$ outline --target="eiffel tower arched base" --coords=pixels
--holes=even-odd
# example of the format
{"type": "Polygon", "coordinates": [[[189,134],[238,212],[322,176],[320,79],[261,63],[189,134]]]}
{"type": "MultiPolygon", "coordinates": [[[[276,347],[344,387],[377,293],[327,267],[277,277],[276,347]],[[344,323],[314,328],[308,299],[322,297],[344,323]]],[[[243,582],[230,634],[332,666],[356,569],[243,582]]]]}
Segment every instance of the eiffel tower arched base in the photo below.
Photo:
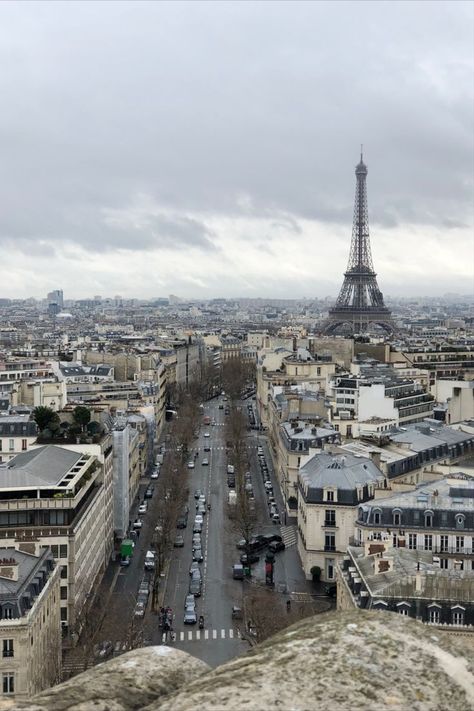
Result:
{"type": "Polygon", "coordinates": [[[347,333],[352,335],[360,333],[366,333],[372,331],[376,325],[381,328],[386,334],[390,335],[394,333],[396,329],[393,321],[391,317],[391,312],[387,309],[369,309],[360,312],[352,309],[347,311],[338,309],[330,310],[328,318],[321,329],[324,334],[329,335],[333,335],[338,331],[347,333]]]}

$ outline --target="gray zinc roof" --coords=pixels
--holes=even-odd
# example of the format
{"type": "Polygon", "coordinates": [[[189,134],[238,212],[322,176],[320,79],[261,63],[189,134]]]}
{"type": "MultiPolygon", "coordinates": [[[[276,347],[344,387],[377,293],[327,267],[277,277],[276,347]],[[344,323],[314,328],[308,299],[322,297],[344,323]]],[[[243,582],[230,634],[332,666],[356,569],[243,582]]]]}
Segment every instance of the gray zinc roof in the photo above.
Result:
{"type": "Polygon", "coordinates": [[[354,456],[349,454],[337,456],[325,453],[315,455],[302,466],[299,473],[301,480],[310,489],[321,489],[325,487],[336,487],[343,490],[353,490],[362,485],[383,480],[384,476],[373,462],[369,459],[354,456]]]}
{"type": "Polygon", "coordinates": [[[0,467],[0,489],[14,489],[56,486],[70,469],[82,458],[83,454],[79,452],[75,452],[53,445],[46,445],[22,453],[13,458],[5,467],[0,467]]]}

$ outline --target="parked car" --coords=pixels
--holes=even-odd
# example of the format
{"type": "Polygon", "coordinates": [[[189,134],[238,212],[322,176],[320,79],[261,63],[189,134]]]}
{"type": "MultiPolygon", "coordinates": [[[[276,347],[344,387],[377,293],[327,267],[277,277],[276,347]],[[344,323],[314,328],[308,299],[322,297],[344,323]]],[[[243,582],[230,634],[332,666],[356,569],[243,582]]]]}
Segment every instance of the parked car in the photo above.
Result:
{"type": "Polygon", "coordinates": [[[276,553],[281,551],[285,549],[285,544],[281,541],[274,541],[268,544],[268,550],[272,552],[272,553],[276,553]]]}
{"type": "Polygon", "coordinates": [[[114,644],[110,641],[102,641],[94,646],[94,656],[97,658],[105,658],[111,655],[114,651],[114,644]]]}
{"type": "Polygon", "coordinates": [[[195,597],[199,597],[201,594],[201,580],[196,579],[192,578],[189,585],[189,593],[194,595],[195,597]]]}
{"type": "Polygon", "coordinates": [[[143,602],[139,601],[138,603],[137,601],[135,608],[134,615],[138,617],[144,617],[145,610],[145,606],[143,602]]]}
{"type": "Polygon", "coordinates": [[[251,552],[248,556],[246,553],[241,554],[240,558],[240,562],[244,565],[247,565],[248,563],[252,564],[258,562],[260,557],[255,553],[251,552]]]}
{"type": "Polygon", "coordinates": [[[153,487],[149,487],[145,492],[144,498],[147,499],[149,499],[153,497],[153,493],[154,491],[153,487]]]}
{"type": "Polygon", "coordinates": [[[180,516],[177,520],[177,528],[179,529],[183,529],[187,527],[187,516],[180,516]]]}
{"type": "Polygon", "coordinates": [[[201,522],[199,523],[203,524],[203,515],[201,513],[197,513],[195,517],[195,522],[201,522]]]}
{"type": "Polygon", "coordinates": [[[272,483],[270,480],[266,480],[264,483],[264,486],[266,490],[271,489],[273,488],[272,483]]]}
{"type": "Polygon", "coordinates": [[[277,525],[281,523],[279,513],[273,513],[271,516],[272,523],[277,525]]]}
{"type": "Polygon", "coordinates": [[[147,511],[148,506],[146,502],[144,502],[139,506],[138,511],[138,513],[141,514],[145,514],[147,511]]]}
{"type": "Polygon", "coordinates": [[[192,607],[194,610],[195,608],[195,600],[194,595],[190,594],[187,594],[185,598],[185,602],[184,607],[185,611],[188,607],[192,607]]]}
{"type": "Polygon", "coordinates": [[[143,521],[140,519],[136,519],[134,523],[133,524],[133,528],[136,529],[141,529],[143,525],[143,521]]]}
{"type": "Polygon", "coordinates": [[[195,534],[193,537],[192,544],[193,551],[195,549],[202,548],[202,542],[201,537],[199,534],[195,534]]]}
{"type": "Polygon", "coordinates": [[[282,542],[282,536],[277,534],[264,534],[263,537],[266,543],[278,542],[282,542]]]}
{"type": "Polygon", "coordinates": [[[144,566],[145,570],[150,571],[155,569],[155,556],[153,552],[154,551],[148,550],[145,556],[144,566]]]}
{"type": "Polygon", "coordinates": [[[200,489],[196,489],[194,493],[194,497],[195,499],[199,499],[199,498],[202,494],[202,490],[200,489]]]}
{"type": "Polygon", "coordinates": [[[180,534],[179,534],[175,537],[174,546],[175,547],[184,547],[184,537],[180,534]]]}
{"type": "Polygon", "coordinates": [[[201,534],[202,530],[202,523],[198,521],[195,521],[193,525],[193,533],[196,534],[201,534]]]}
{"type": "Polygon", "coordinates": [[[155,480],[159,478],[159,472],[155,470],[151,473],[151,477],[149,477],[153,480],[155,480]]]}
{"type": "Polygon", "coordinates": [[[124,556],[122,556],[120,560],[120,564],[121,566],[126,567],[130,565],[130,556],[126,555],[124,556]]]}
{"type": "Polygon", "coordinates": [[[193,469],[195,468],[195,464],[193,460],[190,460],[188,463],[188,469],[193,469]]]}
{"type": "Polygon", "coordinates": [[[197,549],[193,549],[193,561],[195,561],[199,563],[203,562],[203,558],[202,549],[200,548],[195,548],[197,549]]]}
{"type": "Polygon", "coordinates": [[[192,575],[195,570],[200,570],[199,565],[197,561],[193,561],[190,566],[189,574],[192,575]]]}
{"type": "Polygon", "coordinates": [[[196,624],[197,622],[197,617],[196,613],[195,608],[190,607],[185,610],[184,617],[184,624],[187,625],[192,624],[196,624]]]}

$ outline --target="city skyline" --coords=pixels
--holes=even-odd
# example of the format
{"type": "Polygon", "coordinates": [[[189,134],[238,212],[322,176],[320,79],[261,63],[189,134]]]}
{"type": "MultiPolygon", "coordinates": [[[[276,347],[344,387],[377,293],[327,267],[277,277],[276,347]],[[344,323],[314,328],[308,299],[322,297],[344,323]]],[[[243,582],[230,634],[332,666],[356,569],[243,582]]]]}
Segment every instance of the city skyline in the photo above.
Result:
{"type": "Polygon", "coordinates": [[[33,5],[7,4],[0,9],[0,47],[5,56],[0,75],[4,107],[0,120],[2,190],[0,196],[1,298],[43,298],[50,289],[63,288],[67,299],[116,294],[143,299],[174,293],[187,299],[232,298],[304,298],[337,296],[347,261],[354,195],[353,174],[362,141],[368,176],[370,238],[379,286],[386,298],[454,293],[473,293],[473,144],[472,127],[473,9],[470,3],[302,3],[190,4],[104,3],[65,5],[38,2],[33,5]]]}

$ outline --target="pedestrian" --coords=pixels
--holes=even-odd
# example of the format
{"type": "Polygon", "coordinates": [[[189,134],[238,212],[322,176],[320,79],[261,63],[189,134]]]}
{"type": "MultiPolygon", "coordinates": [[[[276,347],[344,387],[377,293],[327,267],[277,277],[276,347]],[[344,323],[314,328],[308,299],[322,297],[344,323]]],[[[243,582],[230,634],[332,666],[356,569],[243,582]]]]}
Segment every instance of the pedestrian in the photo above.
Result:
{"type": "Polygon", "coordinates": [[[286,603],[287,612],[289,613],[291,609],[291,601],[289,598],[286,603]]]}

